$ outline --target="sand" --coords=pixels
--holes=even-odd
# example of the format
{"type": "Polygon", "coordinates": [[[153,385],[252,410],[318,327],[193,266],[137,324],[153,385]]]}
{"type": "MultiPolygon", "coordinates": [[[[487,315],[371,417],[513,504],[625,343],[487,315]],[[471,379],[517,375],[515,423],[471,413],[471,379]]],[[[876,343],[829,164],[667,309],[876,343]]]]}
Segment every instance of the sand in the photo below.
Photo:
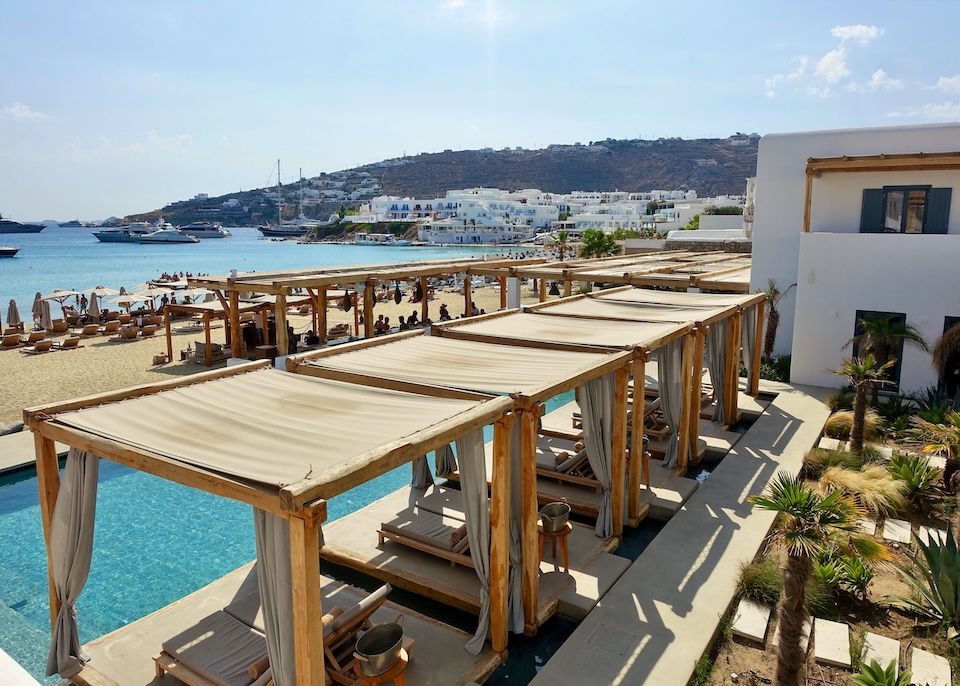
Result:
{"type": "MultiPolygon", "coordinates": [[[[106,336],[81,340],[82,349],[52,352],[40,355],[25,355],[14,349],[0,352],[0,422],[9,423],[22,419],[22,409],[108,391],[167,380],[172,376],[181,376],[208,370],[206,366],[180,361],[179,351],[203,339],[203,332],[175,333],[173,337],[174,361],[158,365],[153,364],[154,355],[167,353],[162,327],[154,338],[127,343],[111,342],[106,336]]],[[[463,296],[454,291],[438,291],[429,306],[430,317],[437,320],[440,303],[446,303],[452,316],[457,318],[463,311],[463,296]]],[[[420,314],[420,304],[410,304],[405,297],[399,306],[390,301],[377,304],[374,311],[377,316],[383,314],[395,328],[399,315],[408,316],[415,308],[420,314]]],[[[499,289],[493,285],[473,290],[473,298],[478,307],[490,313],[499,309],[499,289]]],[[[353,312],[346,313],[335,307],[328,308],[329,326],[341,321],[353,324],[353,312]]],[[[311,324],[308,316],[290,315],[290,321],[297,333],[305,332],[311,324]]],[[[522,290],[522,302],[527,303],[537,302],[537,295],[526,285],[522,290]]],[[[212,341],[224,343],[224,328],[212,330],[212,341]]],[[[63,340],[66,336],[59,336],[51,340],[63,340]]]]}

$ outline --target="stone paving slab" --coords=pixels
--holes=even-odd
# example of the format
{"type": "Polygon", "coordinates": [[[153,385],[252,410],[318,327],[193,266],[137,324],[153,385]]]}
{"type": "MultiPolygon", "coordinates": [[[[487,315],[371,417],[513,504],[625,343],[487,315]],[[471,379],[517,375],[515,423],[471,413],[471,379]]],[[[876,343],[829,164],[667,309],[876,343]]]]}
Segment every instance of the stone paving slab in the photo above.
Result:
{"type": "Polygon", "coordinates": [[[847,624],[816,618],[814,622],[814,631],[816,637],[814,641],[814,652],[816,661],[823,664],[847,669],[851,667],[849,626],[847,624]]]}
{"type": "Polygon", "coordinates": [[[887,518],[884,523],[882,537],[886,540],[902,543],[910,543],[911,539],[911,527],[910,523],[904,520],[891,519],[887,518]]]}
{"type": "Polygon", "coordinates": [[[942,544],[946,542],[946,531],[944,530],[926,526],[920,526],[918,532],[918,537],[921,542],[929,546],[930,540],[936,540],[942,544]]]}
{"type": "Polygon", "coordinates": [[[560,594],[558,610],[560,614],[580,621],[594,608],[599,600],[630,566],[631,561],[623,557],[606,553],[600,553],[597,558],[588,564],[581,570],[574,570],[569,573],[575,581],[560,594]]]}
{"type": "MultiPolygon", "coordinates": [[[[813,633],[813,624],[812,619],[808,618],[804,624],[801,639],[801,648],[805,654],[809,649],[810,638],[813,633]]],[[[772,645],[778,648],[780,633],[778,625],[772,640],[772,645]]]]}
{"type": "MultiPolygon", "coordinates": [[[[0,472],[18,469],[35,464],[35,446],[33,433],[25,428],[24,430],[16,433],[0,436],[0,472]]],[[[62,443],[56,442],[56,450],[59,456],[63,456],[69,448],[62,443]]]]}
{"type": "Polygon", "coordinates": [[[859,531],[867,535],[873,536],[876,533],[877,523],[876,519],[869,517],[862,517],[864,518],[859,518],[857,522],[859,531]]]}
{"type": "Polygon", "coordinates": [[[0,682],[7,686],[40,686],[38,681],[33,678],[29,673],[0,648],[0,682]]]}
{"type": "Polygon", "coordinates": [[[952,682],[949,662],[945,658],[914,647],[911,656],[912,684],[926,684],[926,686],[950,686],[952,682]]]}
{"type": "Polygon", "coordinates": [[[890,446],[873,444],[870,444],[870,447],[874,450],[880,455],[882,459],[886,461],[890,461],[893,457],[894,453],[894,449],[890,446]]]}
{"type": "Polygon", "coordinates": [[[818,445],[819,449],[830,450],[841,450],[841,442],[837,439],[824,436],[820,438],[818,445]]]}
{"type": "Polygon", "coordinates": [[[928,459],[930,466],[942,470],[944,470],[946,466],[946,458],[942,456],[930,456],[928,459]]]}
{"type": "Polygon", "coordinates": [[[752,600],[744,598],[739,603],[732,628],[732,633],[737,636],[755,641],[762,644],[765,642],[771,609],[767,606],[752,600]]]}
{"type": "Polygon", "coordinates": [[[863,663],[869,664],[871,660],[876,660],[880,666],[886,669],[892,660],[895,664],[895,674],[899,673],[900,642],[895,639],[868,632],[865,635],[863,663]]]}

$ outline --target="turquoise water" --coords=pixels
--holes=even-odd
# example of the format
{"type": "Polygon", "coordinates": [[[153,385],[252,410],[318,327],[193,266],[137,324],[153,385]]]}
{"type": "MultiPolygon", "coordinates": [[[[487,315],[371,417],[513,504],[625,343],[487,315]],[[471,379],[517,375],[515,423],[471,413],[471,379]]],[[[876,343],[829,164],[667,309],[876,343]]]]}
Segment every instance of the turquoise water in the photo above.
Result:
{"type": "MultiPolygon", "coordinates": [[[[0,313],[5,323],[8,301],[15,298],[22,318],[28,318],[35,292],[46,294],[56,289],[81,290],[100,285],[117,290],[122,286],[128,289],[165,272],[185,272],[226,275],[233,267],[242,272],[279,269],[364,264],[381,264],[394,262],[509,253],[510,248],[416,247],[389,247],[319,244],[298,244],[293,241],[273,241],[265,239],[253,228],[230,228],[233,238],[203,240],[198,244],[157,245],[153,244],[101,243],[86,229],[68,229],[48,227],[38,234],[0,234],[0,244],[18,245],[22,250],[15,258],[0,259],[0,313]]],[[[60,316],[59,306],[53,302],[53,316],[60,316]]]]}
{"type": "MultiPolygon", "coordinates": [[[[94,552],[89,579],[77,604],[81,642],[85,643],[170,604],[255,558],[251,508],[246,505],[189,488],[103,460],[100,469],[94,552]]],[[[52,684],[58,680],[44,677],[49,638],[49,618],[46,555],[43,541],[36,476],[31,473],[0,477],[0,583],[0,647],[38,679],[52,684]]],[[[329,520],[340,518],[410,483],[411,469],[406,465],[328,501],[329,520]]],[[[549,401],[548,411],[572,400],[572,392],[549,401]]],[[[492,440],[492,428],[485,429],[485,440],[492,440]]]]}

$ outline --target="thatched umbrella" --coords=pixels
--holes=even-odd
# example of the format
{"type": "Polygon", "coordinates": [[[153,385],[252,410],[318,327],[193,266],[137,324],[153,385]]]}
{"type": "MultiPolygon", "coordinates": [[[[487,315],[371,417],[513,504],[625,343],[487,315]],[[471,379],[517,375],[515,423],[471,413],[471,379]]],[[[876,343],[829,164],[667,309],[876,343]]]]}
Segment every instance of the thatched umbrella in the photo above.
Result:
{"type": "Polygon", "coordinates": [[[948,361],[954,356],[960,356],[960,324],[953,324],[937,341],[934,346],[932,354],[933,364],[938,373],[941,378],[945,377],[950,370],[947,369],[948,361]]]}
{"type": "Polygon", "coordinates": [[[22,322],[15,299],[10,299],[6,317],[7,326],[13,328],[22,329],[22,322]]]}

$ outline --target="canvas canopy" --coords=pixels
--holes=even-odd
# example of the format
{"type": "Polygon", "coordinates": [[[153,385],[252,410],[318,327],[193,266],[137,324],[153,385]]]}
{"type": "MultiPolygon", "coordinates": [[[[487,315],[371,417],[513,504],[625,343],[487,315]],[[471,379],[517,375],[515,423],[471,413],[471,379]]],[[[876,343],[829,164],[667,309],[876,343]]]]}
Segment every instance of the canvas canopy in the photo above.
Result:
{"type": "Polygon", "coordinates": [[[624,320],[643,322],[682,322],[701,321],[709,317],[714,311],[706,308],[691,309],[670,305],[660,305],[610,300],[598,298],[583,298],[583,299],[560,302],[535,310],[537,314],[624,320]]]}
{"type": "Polygon", "coordinates": [[[592,297],[601,300],[683,306],[688,308],[699,307],[710,308],[741,304],[753,298],[741,295],[729,294],[698,293],[667,291],[648,289],[619,289],[601,293],[592,297]]]}

